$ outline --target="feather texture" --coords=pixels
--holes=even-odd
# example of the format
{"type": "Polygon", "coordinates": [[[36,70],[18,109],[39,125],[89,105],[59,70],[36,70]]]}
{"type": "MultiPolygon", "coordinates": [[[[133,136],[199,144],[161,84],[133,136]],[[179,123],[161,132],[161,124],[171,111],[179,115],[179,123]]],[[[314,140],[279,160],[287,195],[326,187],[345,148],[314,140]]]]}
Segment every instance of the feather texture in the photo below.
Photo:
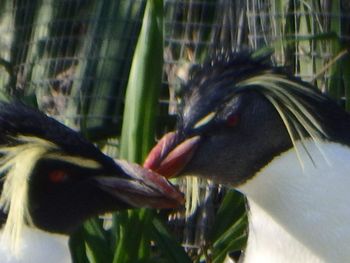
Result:
{"type": "Polygon", "coordinates": [[[350,168],[350,148],[341,144],[323,141],[317,146],[310,140],[303,141],[314,161],[308,159],[308,155],[302,147],[299,153],[304,162],[303,170],[298,163],[298,158],[294,148],[276,157],[251,180],[238,187],[248,198],[250,208],[249,217],[249,232],[248,243],[244,262],[267,262],[271,263],[278,262],[347,262],[350,257],[348,246],[350,239],[350,229],[348,225],[350,218],[350,211],[348,203],[350,196],[349,186],[350,182],[349,172],[350,168]]]}
{"type": "Polygon", "coordinates": [[[31,220],[28,207],[28,190],[29,178],[38,160],[51,150],[57,148],[51,143],[41,139],[30,137],[21,137],[19,145],[6,147],[0,149],[0,152],[2,156],[0,160],[0,174],[7,174],[1,179],[4,180],[3,187],[0,199],[0,208],[8,214],[6,222],[3,230],[2,239],[2,243],[9,242],[11,248],[15,254],[18,254],[23,227],[27,224],[31,225],[31,220]]]}

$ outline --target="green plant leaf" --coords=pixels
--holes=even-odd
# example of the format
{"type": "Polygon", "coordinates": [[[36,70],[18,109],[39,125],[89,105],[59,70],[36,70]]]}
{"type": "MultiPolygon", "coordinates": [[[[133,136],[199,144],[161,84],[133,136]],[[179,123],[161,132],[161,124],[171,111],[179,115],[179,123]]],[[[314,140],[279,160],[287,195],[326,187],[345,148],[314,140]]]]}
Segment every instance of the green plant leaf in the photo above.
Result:
{"type": "MultiPolygon", "coordinates": [[[[162,27],[163,7],[163,2],[159,0],[151,0],[147,2],[141,31],[133,58],[126,94],[121,140],[120,157],[133,162],[141,163],[153,144],[154,142],[154,130],[158,104],[158,100],[161,82],[163,59],[163,31],[162,27]]],[[[141,261],[146,261],[150,258],[151,243],[149,229],[149,225],[154,216],[154,212],[150,210],[142,209],[138,211],[130,211],[118,213],[114,216],[114,233],[116,237],[115,242],[116,248],[113,261],[115,263],[133,263],[141,261]]]]}
{"type": "Polygon", "coordinates": [[[213,229],[212,234],[213,251],[212,252],[213,262],[218,263],[223,262],[227,254],[231,252],[243,249],[247,238],[246,234],[247,222],[247,217],[245,207],[245,199],[243,195],[234,190],[229,190],[226,194],[224,199],[218,211],[214,222],[215,226],[213,229]]]}
{"type": "Polygon", "coordinates": [[[179,263],[191,263],[192,261],[186,253],[183,248],[172,236],[168,231],[163,223],[159,218],[155,217],[152,222],[152,230],[151,234],[156,243],[159,247],[160,250],[167,260],[166,262],[179,263]]]}
{"type": "Polygon", "coordinates": [[[161,82],[163,59],[163,42],[162,25],[163,5],[161,0],[149,0],[147,4],[140,34],[133,60],[126,94],[121,141],[121,146],[120,153],[122,157],[130,161],[141,163],[147,154],[154,142],[154,131],[158,100],[161,82]]]}

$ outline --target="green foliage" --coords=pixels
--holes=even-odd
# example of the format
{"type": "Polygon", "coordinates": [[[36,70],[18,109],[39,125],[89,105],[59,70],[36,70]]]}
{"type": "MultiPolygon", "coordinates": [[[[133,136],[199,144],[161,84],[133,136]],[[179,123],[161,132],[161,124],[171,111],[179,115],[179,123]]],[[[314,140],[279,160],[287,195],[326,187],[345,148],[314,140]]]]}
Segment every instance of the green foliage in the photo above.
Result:
{"type": "MultiPolygon", "coordinates": [[[[143,23],[131,68],[125,102],[120,152],[120,157],[135,162],[141,163],[151,148],[154,143],[154,139],[155,123],[157,114],[159,91],[161,86],[161,82],[163,59],[163,50],[162,46],[163,36],[163,25],[162,21],[163,11],[163,1],[155,0],[147,2],[143,23]]],[[[167,233],[157,217],[155,212],[147,209],[142,209],[139,211],[130,211],[118,213],[113,217],[114,229],[113,233],[116,238],[116,246],[113,263],[156,262],[152,251],[152,240],[159,247],[165,246],[169,248],[169,235],[163,235],[167,233]]],[[[186,253],[176,254],[179,261],[173,261],[175,253],[170,250],[162,254],[158,261],[161,257],[166,262],[186,262],[186,253]]],[[[171,244],[173,250],[181,251],[180,246],[174,240],[171,244]]]]}
{"type": "Polygon", "coordinates": [[[162,27],[163,3],[159,0],[152,0],[147,2],[143,23],[131,68],[125,101],[125,107],[124,111],[120,153],[121,157],[131,161],[141,163],[154,143],[154,133],[155,121],[157,110],[159,93],[161,85],[161,81],[163,60],[163,32],[162,27]]]}
{"type": "MultiPolygon", "coordinates": [[[[67,125],[80,126],[89,138],[97,139],[120,135],[120,157],[140,164],[154,143],[155,127],[164,125],[155,122],[159,112],[159,98],[163,68],[163,32],[175,31],[173,37],[184,42],[199,43],[172,46],[173,59],[200,62],[209,54],[212,39],[219,39],[226,43],[213,43],[217,46],[232,47],[237,43],[226,44],[227,39],[234,42],[232,31],[237,31],[236,37],[243,43],[259,53],[274,51],[275,63],[290,65],[296,74],[302,75],[342,103],[345,96],[345,108],[350,110],[350,59],[347,49],[349,43],[340,38],[344,33],[349,32],[350,24],[343,22],[342,0],[315,0],[297,1],[287,0],[271,1],[259,0],[233,1],[229,6],[235,9],[220,9],[216,3],[229,1],[202,0],[196,1],[190,0],[182,1],[184,8],[180,9],[178,4],[163,10],[164,3],[160,0],[136,1],[123,0],[119,1],[106,0],[78,2],[70,1],[36,0],[31,1],[30,8],[14,8],[14,2],[10,0],[0,1],[0,30],[11,24],[13,31],[7,30],[0,40],[0,99],[8,99],[10,95],[20,97],[31,104],[42,106],[41,100],[51,90],[51,84],[41,81],[54,79],[61,72],[55,68],[55,60],[65,56],[77,58],[61,71],[74,69],[74,79],[63,115],[74,116],[79,113],[83,120],[77,124],[73,119],[65,120],[67,125]],[[236,29],[237,21],[227,22],[233,11],[239,13],[241,8],[245,16],[254,15],[247,20],[247,29],[236,29]],[[72,35],[72,41],[65,45],[51,40],[65,36],[66,31],[74,32],[75,21],[90,21],[72,35]],[[91,119],[90,116],[119,117],[124,106],[123,125],[102,119],[91,119]],[[170,29],[163,19],[163,14],[176,17],[176,27],[170,29]],[[129,22],[143,17],[141,32],[129,22]],[[124,101],[124,83],[119,83],[114,79],[129,79],[124,101]],[[219,25],[228,27],[218,33],[216,24],[223,16],[225,21],[219,25]],[[62,32],[58,21],[71,21],[62,32]],[[23,70],[14,71],[14,64],[25,65],[23,70]],[[26,35],[19,30],[33,24],[26,35]],[[121,41],[119,36],[127,36],[128,41],[121,41]],[[89,16],[91,9],[94,15],[91,21],[89,16]],[[115,101],[100,98],[120,98],[115,101]],[[330,57],[315,56],[329,53],[330,57]],[[188,24],[185,28],[179,27],[181,23],[188,24]],[[225,39],[226,30],[231,37],[225,39]],[[207,6],[198,8],[203,2],[207,6]]],[[[105,231],[102,219],[91,219],[71,238],[70,243],[74,262],[119,263],[188,263],[192,261],[173,234],[168,229],[164,219],[156,211],[145,209],[116,213],[113,217],[111,230],[105,231]]],[[[246,238],[247,217],[244,198],[236,192],[228,191],[215,216],[214,225],[208,239],[208,245],[197,259],[215,263],[223,262],[228,252],[244,249],[246,238]]],[[[16,5],[24,5],[26,1],[19,0],[16,5]]]]}
{"type": "Polygon", "coordinates": [[[213,228],[212,235],[213,247],[212,258],[213,258],[212,262],[215,263],[223,262],[227,254],[233,251],[238,251],[244,248],[246,241],[247,235],[246,237],[247,220],[245,203],[245,199],[237,192],[233,190],[227,192],[223,201],[217,213],[215,221],[215,228],[213,228]]]}

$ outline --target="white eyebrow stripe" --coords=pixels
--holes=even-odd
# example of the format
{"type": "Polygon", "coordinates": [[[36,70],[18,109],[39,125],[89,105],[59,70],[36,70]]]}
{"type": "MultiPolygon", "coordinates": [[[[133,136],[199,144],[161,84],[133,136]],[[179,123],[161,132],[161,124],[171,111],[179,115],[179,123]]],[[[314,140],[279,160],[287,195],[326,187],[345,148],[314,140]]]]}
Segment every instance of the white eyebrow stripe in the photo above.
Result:
{"type": "Polygon", "coordinates": [[[210,113],[206,115],[197,122],[194,126],[195,130],[196,129],[203,126],[207,124],[216,116],[216,112],[210,112],[210,113]]]}

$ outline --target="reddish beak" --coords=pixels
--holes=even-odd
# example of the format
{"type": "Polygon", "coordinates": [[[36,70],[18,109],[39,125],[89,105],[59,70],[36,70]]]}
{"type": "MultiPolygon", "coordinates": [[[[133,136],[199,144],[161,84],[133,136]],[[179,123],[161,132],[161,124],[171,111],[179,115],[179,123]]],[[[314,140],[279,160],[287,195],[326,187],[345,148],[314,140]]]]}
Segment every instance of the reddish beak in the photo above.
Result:
{"type": "Polygon", "coordinates": [[[139,165],[122,160],[114,160],[116,164],[121,170],[123,175],[121,176],[116,175],[114,176],[96,176],[94,179],[99,187],[110,194],[130,205],[136,207],[167,208],[175,208],[185,203],[184,195],[165,178],[151,170],[143,168],[139,165]]]}
{"type": "Polygon", "coordinates": [[[176,139],[177,135],[175,132],[171,132],[164,135],[158,143],[151,151],[146,159],[144,163],[144,167],[153,170],[158,173],[168,178],[177,175],[187,164],[191,159],[197,147],[200,140],[200,136],[195,136],[188,139],[184,141],[177,145],[176,139]]]}

